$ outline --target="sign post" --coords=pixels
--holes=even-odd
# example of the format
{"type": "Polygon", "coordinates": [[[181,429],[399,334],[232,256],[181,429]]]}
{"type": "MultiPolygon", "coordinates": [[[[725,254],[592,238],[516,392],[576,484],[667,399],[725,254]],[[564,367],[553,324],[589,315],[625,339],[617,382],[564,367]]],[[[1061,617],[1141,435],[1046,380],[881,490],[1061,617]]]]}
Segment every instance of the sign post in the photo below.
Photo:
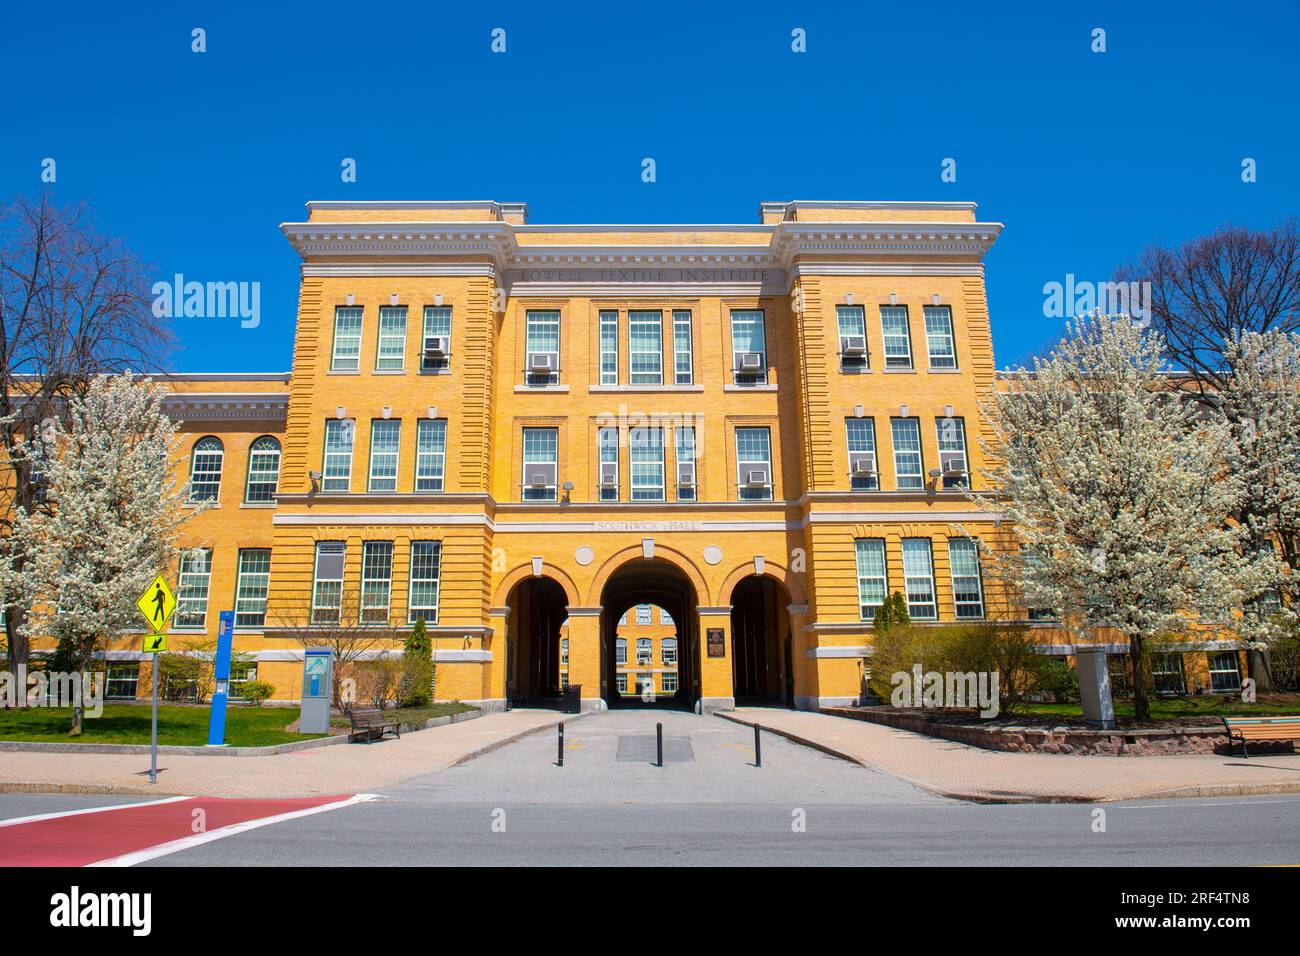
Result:
{"type": "Polygon", "coordinates": [[[150,759],[149,784],[155,784],[157,777],[157,721],[159,677],[158,654],[167,651],[167,639],[164,628],[176,605],[176,598],[162,575],[157,575],[135,603],[151,629],[151,633],[145,636],[141,647],[144,653],[154,655],[151,668],[152,677],[151,755],[150,759]]]}
{"type": "Polygon", "coordinates": [[[210,709],[210,722],[208,746],[225,746],[224,742],[232,652],[234,611],[221,611],[220,616],[220,625],[214,665],[214,676],[215,686],[210,709]]]}

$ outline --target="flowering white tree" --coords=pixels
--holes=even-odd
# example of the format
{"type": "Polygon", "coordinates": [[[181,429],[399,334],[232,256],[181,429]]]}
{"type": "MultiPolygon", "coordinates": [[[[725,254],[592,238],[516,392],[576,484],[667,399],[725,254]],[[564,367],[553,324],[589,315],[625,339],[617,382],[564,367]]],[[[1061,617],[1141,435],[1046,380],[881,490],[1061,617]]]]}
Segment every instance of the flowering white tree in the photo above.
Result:
{"type": "MultiPolygon", "coordinates": [[[[176,477],[171,461],[176,445],[176,425],[162,410],[163,389],[147,380],[136,381],[130,373],[95,377],[85,394],[70,399],[65,420],[50,419],[25,454],[40,478],[44,501],[39,507],[15,509],[12,535],[27,558],[21,567],[0,566],[0,584],[28,598],[31,610],[23,624],[30,635],[48,635],[59,640],[59,658],[83,672],[106,641],[141,628],[135,602],[156,575],[174,566],[179,527],[199,509],[184,507],[189,483],[176,477]]],[[[75,703],[70,734],[80,735],[84,708],[81,699],[75,703]]]]}
{"type": "Polygon", "coordinates": [[[1234,444],[1229,426],[1171,387],[1163,344],[1156,334],[1140,330],[1126,317],[1096,317],[1079,320],[1047,358],[1010,374],[1004,389],[980,404],[996,438],[983,449],[992,463],[982,474],[992,494],[973,498],[1011,523],[1030,560],[1014,554],[992,555],[992,563],[1013,574],[1028,606],[1052,609],[1077,632],[1081,644],[1092,627],[1112,625],[1129,641],[1137,720],[1149,718],[1142,665],[1146,638],[1190,631],[1198,625],[1236,627],[1246,597],[1258,592],[1263,575],[1259,561],[1242,545],[1246,530],[1227,520],[1244,495],[1243,481],[1226,466],[1234,444]]]}

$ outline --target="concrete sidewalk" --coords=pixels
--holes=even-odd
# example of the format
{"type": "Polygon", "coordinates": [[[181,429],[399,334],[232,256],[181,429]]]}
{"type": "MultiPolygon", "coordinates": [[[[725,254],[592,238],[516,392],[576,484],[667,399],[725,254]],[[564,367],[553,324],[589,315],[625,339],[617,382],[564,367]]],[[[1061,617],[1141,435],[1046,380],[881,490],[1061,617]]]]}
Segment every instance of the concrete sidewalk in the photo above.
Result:
{"type": "Polygon", "coordinates": [[[489,714],[481,718],[418,731],[370,744],[347,744],[297,752],[233,760],[160,753],[157,785],[148,784],[149,755],[13,751],[0,753],[0,792],[106,793],[240,797],[289,797],[378,791],[406,779],[453,766],[520,738],[577,717],[552,711],[527,709],[489,714]]]}
{"type": "Polygon", "coordinates": [[[792,740],[863,765],[870,766],[929,791],[949,797],[980,802],[1093,802],[1160,798],[1252,795],[1300,792],[1300,754],[1275,754],[1246,758],[1202,754],[1126,757],[1009,753],[987,750],[859,720],[809,712],[762,708],[741,708],[718,716],[747,725],[754,724],[792,740]]]}

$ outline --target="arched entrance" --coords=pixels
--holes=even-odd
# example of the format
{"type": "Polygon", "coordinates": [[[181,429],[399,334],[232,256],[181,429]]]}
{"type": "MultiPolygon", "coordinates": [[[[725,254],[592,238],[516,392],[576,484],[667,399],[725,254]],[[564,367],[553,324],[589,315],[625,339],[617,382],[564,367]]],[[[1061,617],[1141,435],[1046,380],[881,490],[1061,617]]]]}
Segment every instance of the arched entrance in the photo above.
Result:
{"type": "Polygon", "coordinates": [[[794,705],[793,657],[792,650],[793,637],[788,613],[789,597],[781,583],[772,577],[754,575],[743,579],[733,588],[731,600],[731,628],[734,693],[737,705],[770,704],[794,705]]]}
{"type": "Polygon", "coordinates": [[[660,559],[634,559],[613,573],[601,592],[601,695],[608,707],[657,707],[693,709],[700,696],[698,622],[698,601],[692,582],[675,565],[660,559]],[[623,654],[619,653],[619,641],[626,641],[623,654]],[[649,607],[649,613],[637,609],[649,607]]]}
{"type": "Polygon", "coordinates": [[[507,684],[506,693],[509,706],[557,705],[561,697],[561,629],[568,615],[568,600],[563,587],[552,579],[540,576],[522,580],[511,590],[508,603],[511,610],[506,674],[507,684]]]}

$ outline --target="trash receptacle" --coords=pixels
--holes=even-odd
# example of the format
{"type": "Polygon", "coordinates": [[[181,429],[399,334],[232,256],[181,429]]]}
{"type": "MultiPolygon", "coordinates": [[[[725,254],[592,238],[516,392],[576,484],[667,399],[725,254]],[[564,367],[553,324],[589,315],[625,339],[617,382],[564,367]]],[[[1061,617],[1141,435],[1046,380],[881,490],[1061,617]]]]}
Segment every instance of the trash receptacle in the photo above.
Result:
{"type": "Polygon", "coordinates": [[[580,713],[581,707],[581,684],[570,684],[565,687],[563,695],[563,713],[576,714],[580,713]]]}

